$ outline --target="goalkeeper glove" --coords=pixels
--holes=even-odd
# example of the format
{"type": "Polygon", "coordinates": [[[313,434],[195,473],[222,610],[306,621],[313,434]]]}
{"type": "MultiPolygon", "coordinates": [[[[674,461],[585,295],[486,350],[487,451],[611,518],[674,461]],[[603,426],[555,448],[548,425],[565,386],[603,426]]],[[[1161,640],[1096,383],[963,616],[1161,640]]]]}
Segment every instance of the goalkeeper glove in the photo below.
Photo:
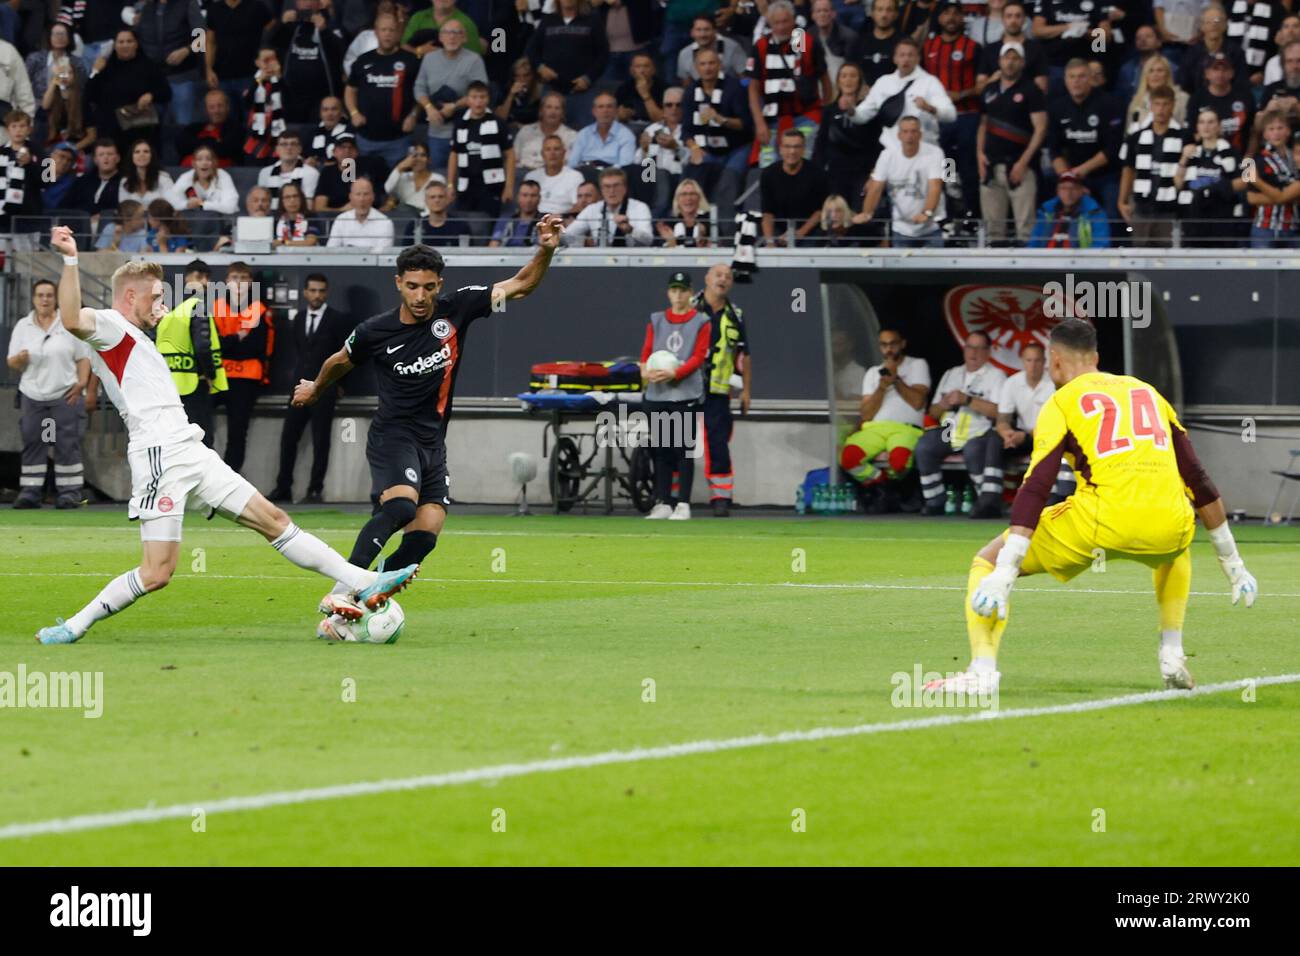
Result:
{"type": "Polygon", "coordinates": [[[1252,607],[1258,593],[1258,586],[1256,580],[1245,567],[1244,561],[1237,552],[1236,545],[1228,525],[1225,523],[1209,532],[1211,540],[1215,546],[1221,568],[1232,586],[1232,605],[1237,605],[1243,598],[1246,608],[1252,607]]]}
{"type": "Polygon", "coordinates": [[[996,612],[999,619],[1005,620],[1008,610],[1010,590],[1019,574],[1020,566],[1028,550],[1030,539],[1019,534],[1009,534],[999,553],[996,567],[977,586],[971,597],[971,609],[980,616],[989,617],[996,612]]]}

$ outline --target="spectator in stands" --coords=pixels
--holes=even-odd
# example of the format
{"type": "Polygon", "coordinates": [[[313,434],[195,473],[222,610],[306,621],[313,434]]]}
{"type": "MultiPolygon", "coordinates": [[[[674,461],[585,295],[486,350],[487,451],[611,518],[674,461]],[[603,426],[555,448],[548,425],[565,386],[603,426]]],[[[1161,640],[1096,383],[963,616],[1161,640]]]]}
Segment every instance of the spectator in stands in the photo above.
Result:
{"type": "Polygon", "coordinates": [[[7,104],[9,108],[21,110],[31,116],[36,115],[37,101],[33,92],[31,81],[22,56],[14,45],[0,38],[0,104],[7,104]]]}
{"type": "MultiPolygon", "coordinates": [[[[1136,29],[1134,36],[1134,54],[1120,68],[1117,74],[1114,93],[1123,102],[1128,102],[1133,99],[1146,62],[1154,56],[1165,56],[1159,36],[1154,26],[1145,24],[1136,29]]],[[[1174,73],[1174,82],[1178,81],[1178,64],[1168,61],[1174,73]]]]}
{"type": "Polygon", "coordinates": [[[755,137],[750,160],[761,167],[772,165],[783,150],[777,139],[788,129],[800,129],[803,141],[809,149],[822,117],[821,104],[832,100],[830,79],[826,67],[824,47],[816,37],[801,31],[797,42],[794,33],[796,26],[794,7],[786,0],[772,0],[765,11],[769,32],[757,40],[747,66],[749,103],[755,137]]]}
{"type": "Polygon", "coordinates": [[[250,85],[263,35],[275,28],[275,18],[271,10],[263,0],[215,0],[207,4],[207,24],[210,47],[207,51],[206,78],[208,87],[219,87],[231,103],[241,103],[250,85]]]}
{"type": "MultiPolygon", "coordinates": [[[[1300,41],[1292,41],[1280,52],[1283,68],[1282,76],[1276,81],[1264,87],[1260,101],[1262,111],[1280,111],[1286,114],[1294,127],[1300,119],[1300,41]]],[[[1256,139],[1259,133],[1256,123],[1256,139]]]]}
{"type": "Polygon", "coordinates": [[[717,51],[706,47],[694,53],[696,73],[700,77],[683,92],[683,139],[688,151],[688,160],[682,175],[698,182],[705,193],[712,197],[720,217],[728,221],[734,216],[734,206],[749,165],[752,143],[752,119],[746,94],[739,80],[733,76],[722,76],[722,61],[717,51]]]}
{"type": "Polygon", "coordinates": [[[977,41],[985,44],[980,51],[976,82],[977,89],[981,94],[987,85],[998,81],[1001,52],[1005,45],[1011,43],[1019,44],[1024,50],[1024,75],[1034,82],[1043,94],[1048,94],[1048,68],[1047,57],[1040,42],[1031,38],[1025,30],[1029,20],[1023,0],[1008,0],[1001,10],[1000,21],[1002,28],[1000,37],[986,41],[976,37],[977,41]]]}
{"type": "MultiPolygon", "coordinates": [[[[1264,68],[1263,81],[1265,86],[1274,83],[1283,78],[1284,71],[1282,63],[1283,53],[1288,45],[1300,39],[1300,15],[1292,13],[1284,16],[1274,36],[1274,47],[1276,51],[1267,61],[1264,68]]],[[[1262,101],[1266,104],[1267,100],[1262,101]]]]}
{"type": "Polygon", "coordinates": [[[603,92],[595,96],[592,107],[593,122],[580,130],[569,153],[567,162],[572,168],[610,166],[626,166],[635,162],[636,138],[630,129],[616,120],[617,100],[613,93],[603,92]]]}
{"type": "Polygon", "coordinates": [[[566,218],[566,227],[570,225],[583,210],[601,200],[600,192],[596,184],[585,179],[576,191],[576,200],[573,208],[566,218]]]}
{"type": "Polygon", "coordinates": [[[106,215],[111,219],[119,204],[122,175],[120,168],[120,155],[116,143],[112,139],[104,138],[96,141],[92,156],[93,168],[79,176],[68,195],[62,208],[79,210],[88,216],[90,236],[97,236],[102,216],[106,215]]]}
{"type": "Polygon", "coordinates": [[[9,145],[0,149],[0,182],[5,188],[0,197],[0,233],[19,233],[24,237],[20,246],[0,246],[9,249],[34,247],[34,235],[42,230],[41,216],[44,210],[42,200],[43,177],[47,168],[44,159],[32,146],[30,139],[32,131],[32,117],[20,110],[11,110],[3,117],[9,145]]]}
{"type": "Polygon", "coordinates": [[[880,78],[855,110],[854,123],[867,124],[878,117],[882,128],[879,142],[886,148],[898,142],[897,127],[902,117],[917,118],[925,144],[939,146],[941,124],[956,121],[956,109],[940,81],[920,68],[920,47],[909,38],[903,37],[895,44],[894,57],[897,70],[880,78]]]}
{"type": "MultiPolygon", "coordinates": [[[[1195,38],[1196,42],[1185,48],[1181,63],[1180,74],[1189,93],[1197,93],[1209,78],[1206,69],[1212,59],[1221,54],[1230,63],[1236,83],[1244,93],[1247,89],[1249,72],[1239,44],[1227,38],[1227,16],[1224,7],[1217,3],[1211,3],[1199,11],[1199,38],[1193,21],[1193,31],[1185,38],[1189,42],[1195,38]]],[[[1201,5],[1201,0],[1178,0],[1190,8],[1193,16],[1201,5]]],[[[1161,9],[1157,4],[1157,18],[1161,9]]],[[[1166,35],[1165,41],[1168,45],[1170,41],[1166,35]]]]}
{"type": "Polygon", "coordinates": [[[698,15],[715,16],[720,6],[734,7],[731,3],[724,3],[719,0],[664,0],[665,11],[659,52],[665,76],[672,75],[673,68],[679,61],[679,53],[688,46],[688,41],[694,40],[694,25],[698,15]]]}
{"type": "MultiPolygon", "coordinates": [[[[244,216],[254,218],[272,218],[271,203],[271,192],[264,186],[254,186],[244,195],[244,216]]],[[[214,247],[214,251],[220,251],[233,244],[233,238],[232,234],[224,233],[214,247]]]]}
{"type": "Polygon", "coordinates": [[[1120,170],[1118,153],[1123,140],[1122,109],[1110,96],[1091,87],[1086,61],[1075,58],[1067,64],[1064,76],[1067,95],[1048,100],[1048,152],[1054,172],[1059,176],[1068,170],[1080,177],[1090,194],[1103,206],[1109,219],[1117,219],[1120,170]]]}
{"type": "Polygon", "coordinates": [[[41,202],[45,213],[51,213],[61,210],[78,178],[75,169],[78,156],[78,149],[72,143],[60,143],[50,152],[50,170],[41,177],[42,183],[41,202]]]}
{"type": "Polygon", "coordinates": [[[480,57],[486,52],[476,24],[472,18],[458,8],[454,0],[433,0],[431,6],[413,13],[407,21],[401,40],[411,51],[422,57],[426,56],[437,42],[442,42],[442,28],[450,22],[459,23],[465,34],[464,44],[469,51],[480,57]]]}
{"type": "Polygon", "coordinates": [[[897,0],[874,0],[871,4],[870,25],[861,30],[849,53],[849,59],[858,63],[862,68],[864,85],[867,90],[881,77],[894,70],[894,47],[900,35],[898,28],[899,11],[897,0]]]}
{"type": "Polygon", "coordinates": [[[126,200],[119,203],[112,219],[103,219],[95,249],[116,251],[131,254],[143,253],[147,251],[148,224],[146,210],[143,204],[134,200],[126,200]]]}
{"type": "Polygon", "coordinates": [[[939,144],[944,153],[955,160],[960,190],[954,189],[950,195],[963,201],[965,211],[973,213],[977,208],[980,181],[977,175],[976,152],[976,138],[980,122],[980,103],[976,80],[980,49],[976,43],[964,34],[964,18],[959,4],[945,0],[937,6],[936,18],[939,28],[937,33],[925,41],[922,50],[922,65],[925,71],[939,80],[957,110],[953,122],[941,122],[939,144]]]}
{"type": "MultiPolygon", "coordinates": [[[[315,272],[307,275],[303,289],[303,306],[292,311],[287,328],[281,334],[289,341],[293,360],[292,381],[314,378],[328,357],[342,349],[355,324],[346,314],[328,304],[329,281],[323,273],[315,272]]],[[[310,426],[312,445],[312,462],[305,495],[299,504],[320,504],[330,455],[332,427],[337,400],[341,390],[334,387],[310,406],[288,406],[281,435],[278,473],[274,488],[268,498],[272,501],[287,502],[291,500],[295,465],[303,432],[310,426]]]]}
{"type": "Polygon", "coordinates": [[[647,126],[640,135],[635,162],[644,170],[648,159],[652,162],[654,173],[654,200],[651,204],[653,214],[658,218],[666,214],[690,153],[684,142],[682,111],[684,92],[681,87],[671,87],[663,93],[662,119],[647,126]]]}
{"type": "Polygon", "coordinates": [[[943,235],[938,223],[945,217],[943,182],[944,158],[938,147],[922,141],[920,120],[913,116],[905,116],[897,124],[897,143],[887,146],[882,152],[871,174],[861,212],[854,217],[854,224],[866,224],[872,219],[882,198],[887,190],[892,212],[891,241],[895,247],[906,248],[943,245],[943,235]]]}
{"type": "Polygon", "coordinates": [[[512,201],[515,178],[514,157],[511,137],[504,124],[489,110],[490,94],[486,83],[476,81],[471,83],[467,95],[469,108],[455,119],[452,153],[448,165],[447,182],[456,189],[456,210],[483,212],[494,219],[500,215],[502,206],[512,201]]]}
{"type": "Polygon", "coordinates": [[[84,89],[87,79],[78,57],[61,54],[54,58],[40,101],[40,107],[44,114],[47,143],[62,141],[72,142],[79,151],[89,146],[96,138],[95,130],[86,124],[84,89]]]}
{"type": "MultiPolygon", "coordinates": [[[[362,157],[358,155],[356,140],[349,132],[338,137],[335,142],[335,162],[322,170],[312,201],[313,211],[317,213],[340,213],[350,208],[351,187],[354,180],[364,176],[373,184],[380,183],[386,180],[384,164],[375,157],[362,157]]],[[[380,196],[376,199],[382,205],[384,197],[380,196]]]]}
{"type": "Polygon", "coordinates": [[[210,249],[220,235],[222,220],[237,213],[239,206],[238,191],[228,172],[219,168],[215,148],[204,143],[194,151],[192,169],[181,174],[168,194],[167,199],[185,221],[196,246],[204,250],[210,249]]]}
{"type": "Polygon", "coordinates": [[[83,89],[88,75],[80,59],[75,55],[73,34],[66,24],[54,21],[46,31],[42,48],[29,53],[25,60],[25,67],[30,81],[34,103],[45,100],[47,91],[55,84],[56,75],[65,73],[64,83],[77,89],[83,89]]]}
{"type": "Polygon", "coordinates": [[[837,75],[841,66],[848,61],[849,52],[858,37],[856,31],[843,24],[837,17],[836,9],[832,0],[813,0],[811,14],[812,23],[808,29],[821,43],[824,49],[828,75],[833,76],[837,75]]]}
{"type": "Polygon", "coordinates": [[[319,170],[334,159],[334,147],[339,137],[347,134],[356,135],[349,124],[343,119],[344,108],[341,98],[331,96],[321,99],[319,112],[320,121],[311,135],[309,148],[305,162],[319,170]]]}
{"type": "Polygon", "coordinates": [[[671,219],[657,221],[656,228],[659,240],[665,247],[709,247],[717,244],[717,227],[712,215],[712,209],[699,183],[686,177],[678,183],[673,195],[670,209],[671,219]]]}
{"type": "Polygon", "coordinates": [[[380,157],[390,168],[406,156],[417,121],[423,109],[414,99],[415,83],[420,64],[416,56],[399,45],[399,27],[396,15],[382,14],[375,19],[375,30],[379,43],[377,48],[360,56],[353,65],[344,92],[344,99],[361,153],[380,157]]]}
{"type": "MultiPolygon", "coordinates": [[[[115,36],[112,51],[98,60],[86,87],[85,111],[99,135],[113,137],[124,154],[133,140],[144,137],[155,143],[159,140],[159,109],[168,103],[172,95],[172,90],[161,68],[141,54],[135,33],[129,29],[120,29],[115,36]]],[[[0,100],[10,100],[0,81],[0,100]]],[[[0,56],[0,75],[3,75],[3,56],[0,56]]]]}
{"type": "MultiPolygon", "coordinates": [[[[608,54],[605,71],[601,78],[606,85],[622,83],[628,77],[631,60],[637,53],[654,51],[654,46],[659,37],[659,9],[661,5],[657,0],[604,0],[604,30],[608,54]]],[[[536,5],[539,20],[543,4],[538,0],[530,0],[529,7],[536,5]]],[[[676,74],[665,73],[665,81],[676,74]]]]}
{"type": "MultiPolygon", "coordinates": [[[[979,331],[968,333],[963,344],[964,363],[946,371],[940,380],[928,412],[929,416],[939,421],[939,427],[928,428],[916,444],[915,457],[925,503],[923,514],[937,515],[945,513],[945,487],[941,468],[945,457],[958,451],[962,454],[972,488],[983,490],[987,487],[991,491],[995,482],[1000,495],[1002,478],[1000,471],[995,477],[986,470],[986,440],[1003,442],[994,428],[1006,375],[990,362],[991,340],[987,333],[979,331]]],[[[955,505],[955,490],[948,490],[950,504],[955,505]]]]}
{"type": "Polygon", "coordinates": [[[629,196],[626,172],[618,166],[602,169],[599,176],[601,200],[586,206],[567,229],[563,237],[566,244],[575,244],[597,246],[647,246],[653,243],[653,219],[650,208],[644,203],[629,196]]]}
{"type": "MultiPolygon", "coordinates": [[[[515,137],[514,145],[518,167],[524,170],[537,170],[544,164],[543,152],[545,139],[553,135],[560,139],[566,152],[571,149],[577,138],[577,132],[564,124],[564,99],[559,93],[547,93],[542,98],[537,122],[521,127],[515,137]]],[[[547,204],[543,187],[543,205],[547,204]]]]}
{"type": "Polygon", "coordinates": [[[407,230],[405,240],[407,244],[426,244],[436,246],[455,245],[470,241],[472,233],[464,219],[449,219],[448,212],[452,196],[451,190],[445,183],[435,180],[428,183],[425,188],[426,215],[414,221],[407,230]]]}
{"type": "Polygon", "coordinates": [[[1086,194],[1081,180],[1075,173],[1067,171],[1057,178],[1056,197],[1041,205],[1028,245],[1032,248],[1109,248],[1111,244],[1111,229],[1104,210],[1092,197],[1086,194]]]}
{"type": "Polygon", "coordinates": [[[566,120],[572,126],[579,126],[592,109],[592,86],[605,72],[608,56],[607,38],[600,18],[583,10],[580,0],[557,0],[555,11],[542,17],[528,44],[527,54],[547,88],[566,95],[566,120]]]}
{"type": "MultiPolygon", "coordinates": [[[[999,49],[1006,30],[1004,15],[1007,0],[989,0],[981,9],[969,4],[963,8],[967,13],[965,29],[968,36],[985,49],[991,46],[995,49],[999,49]]],[[[1023,37],[1013,37],[1013,41],[1024,43],[1023,37]]],[[[989,72],[996,71],[996,59],[989,72]]]]}
{"type": "Polygon", "coordinates": [[[912,466],[914,451],[923,434],[923,417],[931,380],[928,363],[922,358],[906,355],[907,341],[897,329],[886,327],[880,330],[877,341],[883,361],[867,370],[861,380],[861,399],[858,429],[845,440],[840,452],[840,468],[861,485],[880,485],[882,489],[879,512],[898,511],[898,492],[884,483],[903,477],[912,466]],[[886,456],[883,469],[874,462],[882,454],[886,456]]]}
{"type": "Polygon", "coordinates": [[[1195,138],[1184,147],[1175,176],[1175,184],[1178,189],[1184,244],[1231,244],[1240,237],[1244,211],[1237,194],[1245,191],[1245,184],[1241,178],[1240,158],[1221,134],[1221,122],[1214,110],[1206,109],[1196,116],[1195,138]]]}
{"type": "Polygon", "coordinates": [[[1043,44],[1049,67],[1049,98],[1060,95],[1060,84],[1072,60],[1083,59],[1085,70],[1087,58],[1094,52],[1094,44],[1100,41],[1104,48],[1112,44],[1113,24],[1125,18],[1124,10],[1117,6],[1105,6],[1092,0],[1052,0],[1036,3],[1032,27],[1032,36],[1043,44]]]}
{"type": "Polygon", "coordinates": [[[142,55],[163,68],[172,92],[167,118],[172,123],[183,127],[194,121],[199,94],[205,79],[206,67],[201,49],[215,48],[198,0],[145,0],[137,9],[136,27],[142,55]],[[203,46],[196,44],[196,38],[203,40],[203,46]]]}
{"type": "Polygon", "coordinates": [[[356,34],[346,49],[342,63],[344,75],[350,75],[353,64],[362,55],[378,48],[379,42],[373,26],[374,20],[383,15],[395,16],[399,25],[399,35],[405,31],[410,12],[404,3],[397,3],[392,0],[379,0],[374,9],[374,17],[369,20],[367,27],[356,34]]]}
{"type": "Polygon", "coordinates": [[[730,36],[719,34],[712,16],[702,13],[695,16],[691,26],[692,42],[681,50],[677,57],[676,77],[683,85],[700,79],[695,60],[695,53],[701,49],[711,49],[718,55],[720,66],[719,75],[739,79],[744,76],[747,64],[747,56],[743,47],[730,36]]]}
{"type": "Polygon", "coordinates": [[[544,166],[526,173],[525,180],[538,183],[540,193],[539,208],[542,214],[576,215],[579,210],[577,206],[577,191],[585,181],[581,173],[567,166],[565,162],[566,154],[564,142],[558,135],[547,136],[542,147],[544,166]]]}
{"type": "Polygon", "coordinates": [[[246,120],[246,133],[244,153],[249,162],[256,165],[263,165],[272,157],[278,138],[287,130],[284,100],[286,95],[278,53],[272,47],[264,47],[258,52],[257,67],[252,84],[245,94],[244,109],[246,120]]]}
{"type": "Polygon", "coordinates": [[[372,181],[365,177],[359,177],[351,185],[349,197],[349,208],[339,214],[331,224],[327,248],[359,248],[378,252],[387,250],[395,245],[393,222],[382,212],[374,208],[375,193],[372,181]]]}
{"type": "Polygon", "coordinates": [[[1019,42],[1004,41],[997,71],[999,79],[985,88],[982,98],[983,113],[978,131],[978,169],[982,215],[988,223],[989,239],[1000,243],[1006,235],[1006,219],[1008,211],[1012,213],[1018,241],[1022,244],[1028,240],[1033,225],[1037,190],[1037,167],[1039,152],[1047,135],[1047,116],[1045,100],[1040,89],[1025,72],[1025,59],[1019,42]]]}
{"type": "Polygon", "coordinates": [[[16,322],[9,337],[7,366],[20,376],[16,397],[20,413],[18,425],[22,443],[20,489],[12,507],[19,509],[41,508],[49,458],[52,453],[55,467],[56,508],[65,509],[81,506],[83,477],[81,444],[85,418],[85,391],[90,380],[90,347],[67,331],[59,317],[56,284],[45,279],[36,281],[32,289],[33,310],[16,322]]]}
{"type": "Polygon", "coordinates": [[[93,74],[95,62],[113,47],[115,34],[123,25],[122,10],[117,3],[92,3],[75,1],[64,3],[58,17],[59,22],[69,25],[81,41],[80,58],[87,75],[93,74]]]}
{"type": "Polygon", "coordinates": [[[186,252],[192,250],[192,241],[186,223],[177,217],[175,208],[165,199],[155,199],[147,205],[147,220],[146,251],[160,253],[186,252]]]}
{"type": "Polygon", "coordinates": [[[120,188],[119,201],[133,198],[146,206],[155,199],[165,198],[174,186],[173,178],[165,171],[161,169],[157,153],[148,140],[138,139],[132,144],[130,152],[131,163],[124,175],[120,188]]]}
{"type": "Polygon", "coordinates": [[[1167,246],[1171,244],[1173,219],[1177,216],[1178,200],[1174,177],[1185,141],[1185,129],[1173,119],[1174,93],[1169,87],[1150,90],[1151,119],[1128,135],[1120,152],[1120,160],[1123,165],[1119,205],[1120,213],[1132,228],[1134,245],[1167,246]]]}
{"type": "Polygon", "coordinates": [[[530,61],[525,57],[520,57],[512,67],[512,78],[510,87],[502,91],[494,111],[497,117],[505,123],[512,134],[527,125],[538,122],[543,91],[542,85],[530,61]]]}
{"type": "Polygon", "coordinates": [[[818,229],[812,234],[812,244],[825,247],[846,246],[863,246],[872,238],[872,231],[864,224],[855,222],[853,208],[844,196],[837,194],[831,194],[824,200],[820,216],[818,229]]]}
{"type": "Polygon", "coordinates": [[[301,184],[292,180],[281,185],[279,193],[279,209],[276,220],[272,245],[278,250],[315,246],[320,244],[320,230],[310,218],[308,200],[301,184]]]}
{"type": "Polygon", "coordinates": [[[538,206],[540,199],[540,189],[535,181],[526,181],[520,185],[514,215],[502,215],[496,222],[488,246],[493,247],[531,247],[534,243],[534,234],[539,217],[538,206]]]}
{"type": "Polygon", "coordinates": [[[259,170],[257,184],[267,187],[272,197],[272,211],[278,207],[278,193],[283,184],[289,181],[299,182],[309,201],[315,195],[321,175],[316,169],[302,162],[302,144],[299,135],[293,131],[286,131],[278,137],[276,144],[276,162],[259,170]]]}
{"type": "Polygon", "coordinates": [[[270,362],[274,345],[271,310],[255,297],[252,270],[246,263],[237,261],[228,266],[225,278],[227,297],[213,302],[213,316],[219,336],[223,362],[228,384],[226,396],[227,427],[224,460],[235,471],[241,470],[245,459],[247,434],[256,400],[269,376],[270,362]]]}
{"type": "Polygon", "coordinates": [[[910,37],[919,45],[938,28],[936,20],[940,0],[931,0],[927,3],[920,0],[910,0],[902,9],[900,17],[901,22],[900,27],[902,35],[910,37]]]}
{"type": "Polygon", "coordinates": [[[1224,4],[1228,12],[1227,36],[1241,47],[1246,67],[1246,74],[1252,87],[1259,87],[1268,82],[1264,77],[1265,60],[1273,48],[1273,34],[1289,11],[1290,4],[1279,0],[1234,0],[1224,4]]]}
{"type": "Polygon", "coordinates": [[[1153,55],[1146,60],[1139,78],[1138,86],[1132,99],[1129,103],[1125,118],[1125,128],[1126,132],[1144,124],[1151,116],[1149,97],[1149,90],[1160,87],[1168,87],[1174,90],[1175,98],[1174,119],[1181,123],[1185,123],[1190,96],[1174,83],[1172,66],[1163,56],[1153,55]]]}
{"type": "Polygon", "coordinates": [[[826,174],[804,159],[806,148],[803,134],[799,129],[789,128],[781,135],[780,148],[781,162],[764,169],[759,179],[762,216],[761,230],[765,242],[774,245],[796,245],[809,236],[819,225],[822,206],[830,190],[826,174]]]}
{"type": "Polygon", "coordinates": [[[1254,100],[1250,91],[1234,85],[1234,68],[1231,58],[1221,51],[1210,55],[1206,59],[1203,84],[1191,95],[1187,108],[1188,115],[1196,116],[1205,108],[1213,109],[1220,118],[1222,125],[1222,134],[1237,151],[1243,153],[1249,148],[1254,117],[1254,100]]]}
{"type": "Polygon", "coordinates": [[[391,215],[395,214],[405,217],[417,217],[425,211],[424,189],[431,180],[446,181],[443,173],[435,173],[429,166],[429,158],[427,142],[415,142],[410,146],[407,156],[392,169],[384,185],[387,198],[381,209],[391,215]]]}
{"type": "Polygon", "coordinates": [[[487,75],[483,60],[477,53],[465,48],[466,29],[458,18],[451,18],[442,25],[439,34],[441,48],[425,55],[422,60],[414,89],[414,96],[425,112],[428,123],[428,141],[431,167],[438,170],[445,169],[452,148],[453,117],[467,106],[467,91],[472,82],[487,82],[487,75]]]}
{"type": "Polygon", "coordinates": [[[1263,144],[1255,158],[1256,176],[1248,184],[1247,202],[1256,209],[1250,235],[1251,248],[1294,248],[1298,245],[1297,232],[1296,202],[1300,197],[1300,173],[1291,148],[1292,126],[1287,116],[1279,111],[1265,113],[1262,124],[1263,144]]]}
{"type": "Polygon", "coordinates": [[[836,99],[823,110],[823,121],[819,127],[813,153],[813,164],[826,173],[831,191],[846,198],[855,208],[860,202],[869,172],[880,152],[879,131],[870,125],[858,125],[853,122],[853,113],[866,94],[861,68],[857,63],[847,62],[840,67],[836,79],[836,99]]]}
{"type": "Polygon", "coordinates": [[[180,156],[180,165],[190,167],[193,151],[201,144],[210,145],[216,150],[221,168],[227,168],[240,162],[244,154],[244,130],[239,121],[231,115],[230,102],[223,89],[209,89],[204,98],[205,120],[190,124],[181,134],[177,141],[177,149],[180,156]]]}
{"type": "Polygon", "coordinates": [[[631,60],[629,77],[620,85],[615,94],[618,103],[617,116],[620,123],[642,126],[662,120],[663,116],[662,101],[665,89],[663,81],[657,76],[654,59],[649,53],[637,53],[631,60]]]}
{"type": "Polygon", "coordinates": [[[296,7],[281,14],[279,26],[269,35],[269,44],[277,51],[283,70],[284,117],[288,123],[299,124],[310,122],[314,111],[322,96],[341,96],[343,91],[342,57],[344,48],[341,36],[330,23],[327,8],[314,6],[313,0],[296,0],[296,7]]]}
{"type": "MultiPolygon", "coordinates": [[[[1036,341],[1024,346],[1021,351],[1022,370],[1010,375],[1003,384],[997,407],[996,434],[990,434],[983,444],[986,451],[984,476],[972,518],[1000,518],[1002,513],[1003,478],[1007,459],[1014,456],[1027,458],[1033,449],[1033,433],[1040,411],[1055,393],[1056,388],[1050,377],[1045,374],[1045,348],[1036,341]]],[[[1073,478],[1068,463],[1063,461],[1054,492],[1060,499],[1072,492],[1073,478]]]]}

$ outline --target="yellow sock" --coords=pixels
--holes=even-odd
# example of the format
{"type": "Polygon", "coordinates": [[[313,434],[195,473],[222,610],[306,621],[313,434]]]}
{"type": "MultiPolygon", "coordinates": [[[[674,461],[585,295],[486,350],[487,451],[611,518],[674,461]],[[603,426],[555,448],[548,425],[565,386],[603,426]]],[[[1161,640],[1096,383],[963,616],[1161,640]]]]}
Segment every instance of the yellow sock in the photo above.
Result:
{"type": "Polygon", "coordinates": [[[1156,596],[1159,607],[1160,625],[1162,632],[1182,632],[1190,590],[1191,572],[1190,550],[1184,550],[1174,560],[1155,569],[1153,575],[1156,596]]]}
{"type": "Polygon", "coordinates": [[[971,647],[972,661],[982,658],[995,660],[1002,635],[1006,626],[1006,620],[996,616],[984,617],[976,613],[971,607],[971,598],[979,584],[994,568],[994,564],[977,555],[972,561],[968,579],[968,586],[965,604],[965,614],[969,639],[971,647]]]}

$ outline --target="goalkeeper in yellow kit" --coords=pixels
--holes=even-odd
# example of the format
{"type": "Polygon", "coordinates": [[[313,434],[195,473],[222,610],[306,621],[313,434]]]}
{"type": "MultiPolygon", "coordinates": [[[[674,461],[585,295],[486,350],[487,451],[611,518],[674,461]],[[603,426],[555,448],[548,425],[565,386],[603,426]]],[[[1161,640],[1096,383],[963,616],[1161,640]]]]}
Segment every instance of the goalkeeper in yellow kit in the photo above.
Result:
{"type": "Polygon", "coordinates": [[[1191,689],[1194,685],[1182,648],[1182,630],[1190,587],[1190,550],[1197,513],[1205,524],[1232,589],[1232,604],[1253,605],[1259,587],[1237,552],[1219,494],[1202,467],[1171,405],[1151,386],[1133,377],[1099,372],[1095,330],[1088,323],[1073,319],[1057,324],[1049,339],[1049,371],[1058,389],[1037,418],[1030,467],[1013,503],[1010,529],[989,543],[973,560],[969,576],[966,617],[973,658],[968,671],[932,684],[942,689],[987,693],[999,684],[995,655],[1007,621],[1010,590],[1018,576],[1046,572],[1065,582],[1091,566],[1096,558],[1136,560],[1152,567],[1161,628],[1159,665],[1167,687],[1191,689]],[[1063,456],[1079,476],[1077,491],[1058,505],[1044,509],[1063,456]]]}

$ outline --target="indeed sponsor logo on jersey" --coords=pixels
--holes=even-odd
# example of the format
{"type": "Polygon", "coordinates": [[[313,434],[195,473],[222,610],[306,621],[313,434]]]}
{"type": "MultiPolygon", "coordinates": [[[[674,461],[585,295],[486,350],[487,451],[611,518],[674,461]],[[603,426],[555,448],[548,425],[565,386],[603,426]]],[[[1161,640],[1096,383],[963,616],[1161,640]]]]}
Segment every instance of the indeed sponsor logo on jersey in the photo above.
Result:
{"type": "Polygon", "coordinates": [[[395,363],[393,367],[395,372],[401,375],[422,375],[443,369],[451,364],[452,348],[449,342],[440,350],[430,355],[422,356],[414,362],[407,364],[395,363]]]}

